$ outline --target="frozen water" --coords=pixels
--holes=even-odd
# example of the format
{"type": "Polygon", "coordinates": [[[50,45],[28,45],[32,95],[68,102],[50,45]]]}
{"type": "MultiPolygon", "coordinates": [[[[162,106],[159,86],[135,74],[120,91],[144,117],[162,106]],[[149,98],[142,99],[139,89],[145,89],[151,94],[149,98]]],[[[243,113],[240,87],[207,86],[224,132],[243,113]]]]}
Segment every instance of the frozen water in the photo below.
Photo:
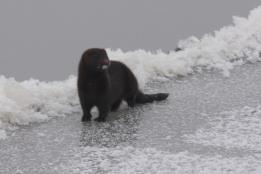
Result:
{"type": "Polygon", "coordinates": [[[261,153],[259,145],[261,132],[257,124],[260,124],[259,107],[261,100],[261,63],[247,64],[236,68],[231,72],[231,76],[227,78],[213,71],[182,78],[176,78],[165,83],[151,82],[145,87],[146,92],[167,91],[172,91],[170,98],[166,101],[137,107],[133,109],[122,107],[119,111],[110,115],[108,123],[98,123],[94,122],[82,124],[80,121],[81,113],[79,112],[69,116],[51,120],[47,123],[21,126],[19,131],[13,131],[8,138],[0,142],[0,173],[33,173],[37,174],[46,173],[64,173],[120,173],[124,171],[128,173],[244,173],[260,173],[261,153]]]}
{"type": "Polygon", "coordinates": [[[148,174],[152,173],[163,174],[169,174],[176,173],[180,174],[187,173],[207,174],[234,173],[247,173],[258,174],[261,170],[261,161],[257,161],[255,157],[244,157],[240,158],[236,157],[229,158],[225,158],[219,155],[210,156],[194,154],[187,152],[181,152],[174,154],[149,148],[142,149],[130,147],[106,148],[101,148],[89,147],[80,150],[82,151],[75,153],[80,156],[75,156],[76,161],[69,161],[67,165],[62,167],[66,170],[62,172],[80,174],[103,173],[120,174],[124,173],[129,174],[144,173],[148,174]],[[66,171],[68,165],[73,165],[71,169],[66,171]]]}
{"type": "Polygon", "coordinates": [[[249,107],[245,107],[239,110],[224,112],[217,114],[208,115],[206,116],[210,123],[205,127],[200,129],[193,135],[186,135],[187,141],[190,142],[202,144],[207,145],[217,146],[229,148],[236,148],[243,149],[245,148],[253,150],[260,151],[261,152],[261,119],[260,106],[253,108],[249,107]]]}

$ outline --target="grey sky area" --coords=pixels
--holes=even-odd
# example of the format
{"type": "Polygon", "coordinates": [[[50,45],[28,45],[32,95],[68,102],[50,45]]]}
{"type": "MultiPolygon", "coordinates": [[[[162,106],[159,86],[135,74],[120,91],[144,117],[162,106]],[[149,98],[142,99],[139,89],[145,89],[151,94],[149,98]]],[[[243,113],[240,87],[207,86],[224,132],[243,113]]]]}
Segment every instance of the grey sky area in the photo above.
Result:
{"type": "Polygon", "coordinates": [[[18,80],[23,80],[31,78],[36,78],[42,80],[61,80],[66,78],[71,74],[76,74],[78,61],[83,51],[89,47],[121,48],[125,51],[139,49],[152,50],[161,49],[165,51],[175,49],[178,40],[194,35],[200,37],[205,33],[210,32],[232,23],[232,16],[247,16],[250,10],[261,4],[261,0],[199,0],[195,1],[191,0],[109,0],[100,1],[102,0],[46,0],[42,1],[30,0],[0,0],[0,74],[9,77],[14,77],[18,80]]]}

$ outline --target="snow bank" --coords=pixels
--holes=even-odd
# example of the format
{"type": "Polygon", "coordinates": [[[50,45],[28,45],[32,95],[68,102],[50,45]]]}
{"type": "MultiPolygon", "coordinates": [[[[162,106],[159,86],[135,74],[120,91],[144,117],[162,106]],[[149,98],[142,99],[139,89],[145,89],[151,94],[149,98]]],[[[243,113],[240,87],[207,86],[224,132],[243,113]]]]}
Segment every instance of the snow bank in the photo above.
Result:
{"type": "Polygon", "coordinates": [[[204,68],[208,69],[215,68],[222,70],[223,74],[227,76],[229,75],[229,71],[236,65],[241,64],[247,61],[253,62],[261,60],[260,54],[261,50],[261,6],[250,12],[248,18],[234,17],[234,25],[224,27],[218,31],[215,31],[214,34],[205,34],[202,39],[198,39],[195,37],[191,37],[186,40],[179,42],[178,47],[184,50],[178,52],[172,51],[168,54],[158,51],[155,53],[139,50],[125,53],[120,50],[113,51],[108,48],[109,57],[116,60],[120,60],[127,64],[136,74],[142,86],[150,79],[161,77],[170,77],[180,75],[184,76],[204,68]]]}
{"type": "MultiPolygon", "coordinates": [[[[212,34],[208,34],[199,39],[192,37],[180,42],[178,46],[184,50],[178,52],[172,51],[167,54],[160,51],[153,53],[142,50],[138,50],[124,53],[122,50],[114,50],[107,49],[110,58],[114,60],[118,60],[127,64],[133,71],[137,77],[140,84],[141,88],[150,80],[155,79],[166,79],[166,78],[180,75],[184,76],[203,69],[210,69],[214,68],[219,69],[228,77],[230,71],[235,65],[239,65],[247,61],[254,62],[260,60],[261,42],[261,6],[251,11],[248,18],[234,17],[234,24],[217,31],[212,34]]],[[[14,125],[26,125],[32,122],[39,122],[47,120],[55,116],[63,116],[76,111],[80,111],[78,104],[78,99],[76,93],[76,77],[71,76],[68,80],[57,82],[41,82],[32,79],[22,82],[18,82],[11,78],[0,76],[0,130],[0,139],[6,137],[4,130],[13,128],[14,125]]]]}
{"type": "Polygon", "coordinates": [[[33,80],[33,79],[22,82],[18,82],[11,78],[5,78],[4,76],[0,76],[0,139],[6,138],[5,129],[14,129],[16,125],[27,125],[33,122],[40,122],[48,120],[52,117],[61,116],[72,113],[76,111],[79,111],[78,106],[78,102],[76,92],[76,78],[70,76],[68,80],[57,82],[40,82],[37,80],[33,80]]]}

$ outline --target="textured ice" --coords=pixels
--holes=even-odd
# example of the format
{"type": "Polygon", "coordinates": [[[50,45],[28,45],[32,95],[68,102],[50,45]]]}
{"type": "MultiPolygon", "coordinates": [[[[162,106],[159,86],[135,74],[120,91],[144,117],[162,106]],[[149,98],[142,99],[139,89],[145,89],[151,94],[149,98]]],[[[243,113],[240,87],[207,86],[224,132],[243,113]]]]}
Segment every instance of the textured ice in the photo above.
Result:
{"type": "MultiPolygon", "coordinates": [[[[234,17],[234,24],[223,28],[213,34],[207,34],[200,39],[192,37],[180,42],[178,46],[184,50],[179,52],[171,51],[167,54],[161,51],[153,53],[142,50],[138,50],[130,52],[124,52],[120,50],[114,50],[107,49],[110,58],[114,60],[118,60],[127,64],[135,73],[142,89],[151,79],[163,80],[175,76],[183,76],[206,69],[218,69],[222,71],[224,75],[228,76],[231,69],[236,65],[240,65],[247,61],[255,62],[260,60],[261,42],[261,6],[250,12],[248,18],[234,17]]],[[[62,116],[72,113],[76,111],[80,112],[78,99],[76,93],[76,77],[72,76],[63,81],[49,82],[42,82],[32,79],[22,82],[18,82],[12,78],[8,78],[3,75],[0,78],[0,125],[1,137],[5,137],[5,130],[12,129],[18,125],[26,125],[35,122],[40,122],[48,120],[53,117],[62,116]]]]}
{"type": "Polygon", "coordinates": [[[4,130],[0,130],[0,139],[5,139],[6,137],[6,132],[4,130]]]}
{"type": "MultiPolygon", "coordinates": [[[[117,112],[110,114],[106,123],[91,122],[85,123],[80,123],[80,112],[74,113],[69,116],[51,120],[44,124],[35,124],[28,126],[20,126],[19,131],[7,132],[9,136],[6,140],[0,142],[0,173],[12,174],[17,173],[51,174],[94,173],[100,174],[113,173],[124,170],[130,173],[143,173],[147,174],[156,173],[192,173],[260,173],[261,156],[256,143],[260,142],[258,122],[254,123],[255,119],[259,120],[259,107],[256,106],[261,103],[261,63],[247,64],[235,68],[231,73],[230,78],[224,77],[220,74],[212,71],[183,78],[176,78],[167,82],[151,82],[146,85],[145,92],[161,91],[172,92],[167,101],[138,106],[132,109],[122,108],[117,112]],[[229,119],[224,119],[223,125],[233,123],[235,128],[239,124],[248,124],[247,133],[243,130],[246,126],[242,126],[238,129],[233,129],[242,133],[244,139],[246,134],[252,136],[257,134],[255,139],[246,146],[236,146],[227,147],[226,143],[222,146],[210,144],[202,144],[188,140],[185,135],[195,136],[198,130],[209,128],[213,120],[219,120],[226,117],[230,118],[231,114],[236,116],[229,119]]],[[[224,133],[228,127],[224,127],[224,133]]],[[[239,135],[236,131],[233,135],[239,135]]],[[[242,140],[238,139],[239,145],[242,140]]]]}
{"type": "Polygon", "coordinates": [[[151,148],[142,149],[130,147],[106,148],[88,147],[80,150],[82,151],[80,152],[64,165],[60,167],[64,169],[63,173],[82,174],[102,173],[111,174],[120,174],[124,173],[129,174],[147,174],[151,173],[156,174],[182,174],[186,173],[190,174],[194,173],[199,174],[217,174],[225,173],[227,174],[238,173],[246,174],[244,173],[259,174],[261,170],[261,164],[260,157],[252,157],[252,156],[240,158],[236,157],[230,158],[225,158],[219,155],[210,156],[194,154],[187,152],[180,152],[175,154],[158,150],[151,148]]]}
{"type": "Polygon", "coordinates": [[[206,115],[207,119],[209,120],[209,124],[205,127],[200,129],[193,135],[185,135],[186,141],[198,144],[216,146],[228,148],[251,149],[249,150],[261,151],[261,107],[259,106],[255,108],[245,107],[239,110],[230,111],[228,112],[224,112],[217,114],[217,116],[210,115],[206,115]]]}

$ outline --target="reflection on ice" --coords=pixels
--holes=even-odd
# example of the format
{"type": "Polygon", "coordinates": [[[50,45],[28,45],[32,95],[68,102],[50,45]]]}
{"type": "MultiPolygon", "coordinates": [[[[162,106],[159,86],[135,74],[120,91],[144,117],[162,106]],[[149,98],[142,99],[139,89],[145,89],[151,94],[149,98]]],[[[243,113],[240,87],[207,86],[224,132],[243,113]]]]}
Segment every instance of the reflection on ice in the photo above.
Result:
{"type": "Polygon", "coordinates": [[[135,135],[137,135],[138,130],[142,112],[140,111],[141,107],[137,107],[134,109],[128,109],[120,110],[117,114],[120,118],[116,118],[116,114],[110,112],[110,116],[108,121],[104,123],[99,123],[94,121],[81,124],[82,132],[81,130],[80,141],[81,146],[85,146],[108,147],[115,147],[121,144],[124,144],[124,142],[127,142],[128,144],[136,139],[135,135]],[[110,118],[112,119],[114,120],[110,120],[110,118]]]}

